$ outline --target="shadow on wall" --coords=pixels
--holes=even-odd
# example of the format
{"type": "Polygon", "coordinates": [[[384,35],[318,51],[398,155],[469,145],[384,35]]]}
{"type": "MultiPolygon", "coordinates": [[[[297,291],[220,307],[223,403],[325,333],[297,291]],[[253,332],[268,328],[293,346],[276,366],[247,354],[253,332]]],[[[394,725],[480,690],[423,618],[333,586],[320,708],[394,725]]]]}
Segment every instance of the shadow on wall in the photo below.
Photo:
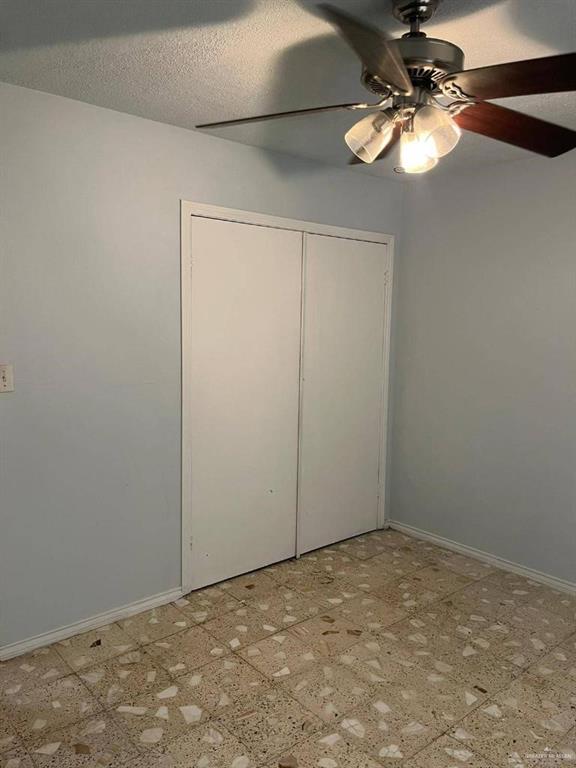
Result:
{"type": "Polygon", "coordinates": [[[246,15],[254,5],[255,0],[3,0],[0,4],[0,51],[47,46],[68,42],[78,42],[91,39],[136,34],[148,31],[222,24],[246,15]]]}

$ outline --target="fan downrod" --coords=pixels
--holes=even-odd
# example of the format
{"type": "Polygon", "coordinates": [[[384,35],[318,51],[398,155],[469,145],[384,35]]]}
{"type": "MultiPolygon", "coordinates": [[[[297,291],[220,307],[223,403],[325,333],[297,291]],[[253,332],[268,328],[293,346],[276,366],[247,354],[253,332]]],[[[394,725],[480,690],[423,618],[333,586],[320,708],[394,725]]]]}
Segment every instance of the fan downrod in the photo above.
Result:
{"type": "Polygon", "coordinates": [[[392,0],[393,12],[396,19],[411,27],[409,35],[418,36],[424,34],[420,32],[420,25],[430,20],[437,10],[441,0],[392,0]]]}

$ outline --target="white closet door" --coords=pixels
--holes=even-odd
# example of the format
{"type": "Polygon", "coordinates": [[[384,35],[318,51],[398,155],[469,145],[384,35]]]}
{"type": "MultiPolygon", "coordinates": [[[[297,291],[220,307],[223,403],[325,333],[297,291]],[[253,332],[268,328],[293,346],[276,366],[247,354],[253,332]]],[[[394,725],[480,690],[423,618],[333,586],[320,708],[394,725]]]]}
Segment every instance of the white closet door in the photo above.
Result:
{"type": "Polygon", "coordinates": [[[374,529],[378,526],[378,483],[382,414],[384,332],[386,277],[388,258],[385,245],[317,235],[305,235],[305,280],[299,494],[298,550],[303,552],[374,529]]]}
{"type": "Polygon", "coordinates": [[[197,588],[295,555],[302,246],[302,233],[205,218],[192,217],[192,249],[191,452],[192,488],[191,492],[193,587],[197,588]]]}

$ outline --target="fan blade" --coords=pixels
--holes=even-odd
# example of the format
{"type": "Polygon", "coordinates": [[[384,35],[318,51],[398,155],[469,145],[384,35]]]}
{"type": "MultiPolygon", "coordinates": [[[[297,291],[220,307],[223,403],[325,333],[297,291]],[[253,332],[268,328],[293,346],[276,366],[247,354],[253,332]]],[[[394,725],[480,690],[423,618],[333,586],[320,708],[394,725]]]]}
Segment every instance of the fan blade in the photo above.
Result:
{"type": "Polygon", "coordinates": [[[576,131],[571,130],[488,102],[481,102],[465,109],[459,114],[454,116],[456,123],[462,128],[549,157],[556,157],[576,147],[576,131]]]}
{"type": "MultiPolygon", "coordinates": [[[[375,160],[375,163],[388,157],[400,139],[402,131],[402,126],[400,122],[396,123],[392,137],[390,141],[375,160]]],[[[350,165],[366,165],[366,163],[353,154],[348,163],[350,165]]]]}
{"type": "Polygon", "coordinates": [[[405,65],[394,41],[389,39],[383,32],[328,4],[320,3],[319,7],[327,20],[335,26],[343,38],[352,48],[360,59],[364,67],[370,74],[375,75],[388,84],[399,94],[409,95],[413,92],[413,87],[405,65]]]}
{"type": "Polygon", "coordinates": [[[482,100],[527,95],[551,93],[576,90],[576,52],[547,57],[507,63],[464,71],[447,76],[439,85],[444,89],[449,89],[455,86],[455,91],[460,91],[465,95],[482,100]]]}
{"type": "Polygon", "coordinates": [[[226,126],[245,124],[288,117],[303,116],[307,115],[344,109],[354,109],[363,107],[364,105],[349,103],[351,104],[342,104],[296,110],[269,114],[218,122],[197,125],[196,128],[200,129],[209,128],[214,128],[226,126]]]}

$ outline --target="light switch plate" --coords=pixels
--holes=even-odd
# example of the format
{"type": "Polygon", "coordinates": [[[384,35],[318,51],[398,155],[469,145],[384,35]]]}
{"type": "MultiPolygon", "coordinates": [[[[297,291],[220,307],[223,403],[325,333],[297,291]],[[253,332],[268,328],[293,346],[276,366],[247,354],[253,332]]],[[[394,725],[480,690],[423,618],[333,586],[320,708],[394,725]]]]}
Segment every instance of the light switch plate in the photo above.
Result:
{"type": "Polygon", "coordinates": [[[9,364],[0,363],[0,393],[5,392],[10,392],[14,391],[14,378],[13,365],[9,364]]]}

